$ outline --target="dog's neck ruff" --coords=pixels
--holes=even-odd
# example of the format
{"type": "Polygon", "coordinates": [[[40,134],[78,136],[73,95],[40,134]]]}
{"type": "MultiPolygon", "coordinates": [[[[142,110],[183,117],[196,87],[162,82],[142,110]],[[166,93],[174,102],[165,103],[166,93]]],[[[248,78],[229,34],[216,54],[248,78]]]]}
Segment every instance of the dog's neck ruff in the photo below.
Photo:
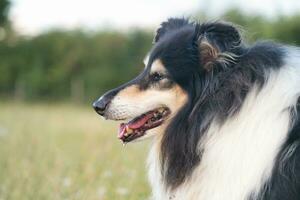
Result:
{"type": "Polygon", "coordinates": [[[206,132],[200,140],[199,147],[203,152],[200,164],[194,169],[190,177],[182,184],[173,191],[169,191],[165,188],[163,179],[161,175],[161,169],[159,157],[160,151],[159,141],[155,142],[150,152],[148,161],[150,181],[153,189],[153,196],[154,200],[180,200],[184,199],[191,200],[246,200],[258,194],[266,182],[270,179],[275,161],[281,147],[286,140],[292,123],[291,111],[296,105],[300,92],[300,53],[295,50],[288,52],[285,60],[285,64],[279,69],[266,71],[266,81],[261,88],[255,84],[247,95],[239,111],[233,116],[227,119],[221,124],[216,121],[212,122],[206,132]]]}

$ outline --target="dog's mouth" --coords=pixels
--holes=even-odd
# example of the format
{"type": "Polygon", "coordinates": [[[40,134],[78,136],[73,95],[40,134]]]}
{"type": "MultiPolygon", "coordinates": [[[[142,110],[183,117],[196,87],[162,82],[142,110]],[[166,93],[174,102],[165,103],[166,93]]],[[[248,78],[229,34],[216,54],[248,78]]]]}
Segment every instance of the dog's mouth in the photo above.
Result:
{"type": "Polygon", "coordinates": [[[155,128],[159,126],[167,119],[170,114],[171,113],[169,109],[165,107],[161,107],[161,108],[156,109],[143,114],[131,120],[127,123],[122,123],[119,128],[118,137],[120,139],[125,143],[132,141],[136,139],[145,135],[147,130],[149,130],[155,128]]]}

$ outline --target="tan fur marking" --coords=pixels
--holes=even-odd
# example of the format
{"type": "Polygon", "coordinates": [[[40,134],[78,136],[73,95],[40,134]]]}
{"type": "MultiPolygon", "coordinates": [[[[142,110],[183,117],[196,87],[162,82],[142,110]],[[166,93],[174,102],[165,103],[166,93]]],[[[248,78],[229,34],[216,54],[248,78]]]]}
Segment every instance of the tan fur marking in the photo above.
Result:
{"type": "Polygon", "coordinates": [[[158,59],[154,61],[151,66],[151,70],[152,74],[154,72],[165,72],[166,70],[163,64],[162,65],[162,61],[159,59],[158,59]]]}
{"type": "Polygon", "coordinates": [[[121,90],[117,96],[118,99],[125,99],[137,104],[142,104],[145,102],[156,102],[155,98],[156,99],[158,99],[162,98],[161,102],[163,102],[160,104],[168,106],[172,111],[178,110],[186,101],[187,97],[186,93],[176,84],[173,88],[169,90],[161,91],[157,89],[154,89],[140,90],[137,85],[133,85],[121,90]]]}
{"type": "Polygon", "coordinates": [[[202,63],[201,63],[206,70],[209,71],[212,69],[212,65],[214,61],[218,58],[218,52],[217,48],[213,47],[209,42],[205,40],[206,41],[201,41],[199,50],[201,55],[202,61],[202,63]]]}
{"type": "Polygon", "coordinates": [[[233,63],[235,63],[236,59],[237,56],[233,53],[227,52],[220,52],[218,48],[209,43],[206,39],[202,40],[201,41],[199,47],[199,52],[201,56],[201,64],[206,71],[211,71],[215,62],[218,62],[226,64],[233,63]]]}
{"type": "Polygon", "coordinates": [[[180,108],[186,103],[187,99],[187,95],[185,91],[178,85],[176,84],[174,87],[175,92],[176,96],[176,103],[175,101],[171,103],[175,103],[176,104],[172,107],[174,107],[178,110],[180,108]]]}
{"type": "Polygon", "coordinates": [[[126,98],[134,98],[139,95],[140,95],[142,91],[140,91],[137,85],[133,85],[129,86],[120,91],[118,95],[117,96],[121,98],[125,97],[126,98]]]}

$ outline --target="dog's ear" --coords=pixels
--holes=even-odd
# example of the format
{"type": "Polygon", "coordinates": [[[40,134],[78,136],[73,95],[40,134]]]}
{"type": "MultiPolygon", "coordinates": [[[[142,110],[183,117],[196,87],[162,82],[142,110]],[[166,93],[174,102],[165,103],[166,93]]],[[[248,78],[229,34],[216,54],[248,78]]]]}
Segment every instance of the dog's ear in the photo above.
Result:
{"type": "Polygon", "coordinates": [[[206,24],[200,24],[196,25],[195,30],[195,37],[194,39],[198,48],[200,64],[205,70],[210,71],[213,67],[214,63],[219,62],[223,62],[223,64],[227,64],[229,62],[234,62],[235,54],[231,51],[236,48],[240,45],[241,41],[241,37],[239,32],[237,28],[230,24],[224,23],[208,23],[206,24]]]}
{"type": "Polygon", "coordinates": [[[183,18],[170,18],[166,21],[161,23],[160,27],[156,30],[156,33],[154,37],[153,42],[154,43],[158,42],[167,32],[173,31],[188,25],[191,25],[187,19],[183,18]]]}

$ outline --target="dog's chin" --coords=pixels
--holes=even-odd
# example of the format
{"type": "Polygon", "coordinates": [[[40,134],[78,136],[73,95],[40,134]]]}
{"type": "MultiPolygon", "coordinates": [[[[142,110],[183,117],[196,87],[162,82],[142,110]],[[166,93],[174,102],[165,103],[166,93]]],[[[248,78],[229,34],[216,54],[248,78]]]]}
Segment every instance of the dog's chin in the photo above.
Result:
{"type": "Polygon", "coordinates": [[[119,128],[118,137],[123,143],[126,143],[134,141],[140,141],[154,136],[157,131],[160,131],[161,127],[165,124],[169,117],[171,113],[170,109],[166,107],[160,107],[153,110],[148,111],[143,114],[136,117],[130,120],[126,123],[121,123],[119,128]]]}

